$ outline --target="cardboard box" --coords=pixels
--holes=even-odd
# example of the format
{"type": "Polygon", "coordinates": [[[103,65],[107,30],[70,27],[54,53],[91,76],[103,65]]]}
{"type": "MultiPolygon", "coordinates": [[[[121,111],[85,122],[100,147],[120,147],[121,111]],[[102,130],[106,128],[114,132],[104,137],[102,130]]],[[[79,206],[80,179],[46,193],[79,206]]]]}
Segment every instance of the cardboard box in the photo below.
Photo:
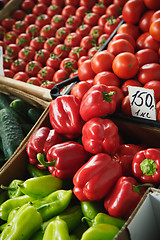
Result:
{"type": "Polygon", "coordinates": [[[24,0],[10,0],[4,7],[0,12],[0,21],[5,18],[5,17],[10,16],[13,11],[18,9],[23,1],[24,0]]]}
{"type": "Polygon", "coordinates": [[[127,221],[119,233],[115,238],[115,240],[143,240],[141,239],[149,240],[153,239],[154,240],[159,240],[160,232],[160,224],[159,226],[160,218],[160,189],[153,188],[149,188],[144,195],[140,202],[127,221]]]}

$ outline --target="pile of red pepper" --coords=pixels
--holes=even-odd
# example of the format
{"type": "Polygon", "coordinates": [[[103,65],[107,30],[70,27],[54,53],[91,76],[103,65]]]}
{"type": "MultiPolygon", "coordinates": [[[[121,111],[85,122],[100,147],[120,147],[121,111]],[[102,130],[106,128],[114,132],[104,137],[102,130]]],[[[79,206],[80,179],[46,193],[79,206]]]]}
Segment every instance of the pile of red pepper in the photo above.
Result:
{"type": "Polygon", "coordinates": [[[40,127],[31,137],[26,148],[30,163],[35,165],[39,168],[44,169],[47,167],[53,176],[63,179],[68,179],[73,180],[73,194],[81,201],[102,201],[107,212],[112,216],[127,219],[135,208],[141,199],[148,186],[158,186],[160,182],[160,150],[131,143],[125,143],[116,125],[109,117],[116,110],[116,102],[115,93],[103,84],[99,84],[92,87],[86,92],[81,101],[77,99],[74,95],[67,95],[61,96],[51,101],[49,108],[49,113],[50,123],[53,129],[46,127],[40,127]]]}

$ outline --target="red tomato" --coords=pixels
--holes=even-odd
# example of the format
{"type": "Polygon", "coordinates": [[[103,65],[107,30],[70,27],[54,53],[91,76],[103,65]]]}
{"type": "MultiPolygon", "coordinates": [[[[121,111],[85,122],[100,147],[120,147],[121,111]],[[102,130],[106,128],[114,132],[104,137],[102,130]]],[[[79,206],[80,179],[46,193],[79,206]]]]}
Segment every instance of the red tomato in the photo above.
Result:
{"type": "Polygon", "coordinates": [[[40,27],[33,23],[34,24],[30,24],[26,29],[26,33],[30,35],[31,38],[37,37],[38,36],[40,31],[40,27]]]}
{"type": "Polygon", "coordinates": [[[94,55],[91,61],[91,65],[93,70],[95,74],[105,71],[111,71],[112,69],[112,64],[114,57],[114,55],[106,50],[98,52],[96,55],[94,55]]]}
{"type": "Polygon", "coordinates": [[[134,53],[134,49],[133,45],[130,45],[132,44],[128,41],[124,39],[117,39],[119,40],[110,41],[108,45],[107,50],[108,51],[114,55],[115,56],[120,53],[125,52],[129,52],[134,53]]]}
{"type": "Polygon", "coordinates": [[[145,5],[143,0],[131,0],[127,1],[123,7],[122,14],[124,21],[128,23],[137,24],[139,21],[143,12],[145,11],[145,5]]]}
{"type": "Polygon", "coordinates": [[[76,9],[73,5],[66,5],[62,10],[61,14],[67,19],[69,17],[73,15],[75,15],[76,9]]]}
{"type": "Polygon", "coordinates": [[[3,40],[4,36],[6,32],[6,30],[1,24],[0,27],[0,40],[3,40]]]}
{"type": "Polygon", "coordinates": [[[78,61],[78,59],[82,56],[86,56],[87,54],[86,48],[85,50],[83,47],[73,47],[70,51],[68,57],[73,59],[77,61],[78,61]]]}
{"type": "Polygon", "coordinates": [[[149,32],[150,34],[153,38],[154,39],[157,41],[160,41],[160,18],[158,19],[151,24],[149,28],[149,32]]]}
{"type": "Polygon", "coordinates": [[[37,0],[37,3],[43,3],[47,5],[48,7],[51,3],[51,0],[37,0]]]}
{"type": "Polygon", "coordinates": [[[7,31],[9,32],[6,32],[3,38],[4,43],[8,45],[12,43],[15,43],[18,35],[16,33],[12,31],[7,31]]]}
{"type": "Polygon", "coordinates": [[[109,34],[102,34],[98,39],[98,44],[99,46],[103,46],[109,37],[109,34]]]}
{"type": "Polygon", "coordinates": [[[137,38],[136,43],[136,48],[137,50],[141,50],[143,47],[144,42],[147,37],[149,36],[149,32],[144,32],[146,33],[143,33],[137,38]]]}
{"type": "Polygon", "coordinates": [[[26,62],[29,62],[33,60],[35,55],[35,49],[29,46],[27,46],[23,48],[18,52],[18,58],[22,59],[26,62]]]}
{"type": "Polygon", "coordinates": [[[91,31],[91,26],[86,24],[84,24],[80,25],[76,30],[76,34],[77,33],[81,35],[81,37],[85,37],[85,36],[89,35],[90,29],[91,31]]]}
{"type": "Polygon", "coordinates": [[[154,91],[154,95],[156,102],[160,101],[160,81],[156,80],[152,80],[148,82],[144,85],[144,88],[151,89],[155,90],[154,91]]]}
{"type": "Polygon", "coordinates": [[[33,48],[37,51],[43,48],[44,43],[45,41],[43,37],[39,36],[36,37],[31,39],[33,40],[30,41],[30,42],[29,46],[33,48]]]}
{"type": "Polygon", "coordinates": [[[132,116],[131,108],[130,104],[130,100],[129,95],[128,95],[124,97],[121,104],[121,112],[126,115],[132,116]]]}
{"type": "Polygon", "coordinates": [[[76,16],[72,16],[72,15],[68,17],[65,23],[65,27],[69,29],[71,33],[72,32],[74,31],[82,24],[82,20],[78,17],[76,16]]]}
{"type": "Polygon", "coordinates": [[[26,22],[22,20],[19,20],[15,22],[12,27],[12,32],[13,30],[16,34],[20,35],[18,34],[24,33],[26,29],[28,26],[26,22]]]}
{"type": "Polygon", "coordinates": [[[78,68],[76,71],[71,73],[69,76],[69,78],[71,78],[76,76],[77,78],[78,74],[78,68]]]}
{"type": "Polygon", "coordinates": [[[90,59],[90,57],[88,56],[83,56],[79,58],[78,63],[78,67],[85,61],[90,59]]]}
{"type": "Polygon", "coordinates": [[[86,14],[88,10],[88,8],[84,6],[80,6],[76,9],[75,16],[76,16],[82,19],[83,19],[86,14]]]}
{"type": "Polygon", "coordinates": [[[145,39],[143,43],[143,48],[147,48],[152,49],[156,51],[158,51],[158,50],[160,46],[160,41],[155,40],[151,35],[148,35],[145,39]]]}
{"type": "Polygon", "coordinates": [[[29,35],[30,34],[24,33],[22,33],[19,35],[18,36],[16,39],[16,43],[20,48],[24,48],[24,47],[29,45],[31,39],[29,35]]]}
{"type": "Polygon", "coordinates": [[[57,5],[61,7],[62,9],[64,7],[65,3],[65,1],[63,0],[51,0],[51,4],[53,5],[57,5]]]}
{"type": "Polygon", "coordinates": [[[22,9],[18,9],[14,11],[13,10],[12,17],[13,18],[17,21],[18,20],[23,20],[24,19],[26,15],[25,11],[22,10],[22,9]]]}
{"type": "Polygon", "coordinates": [[[41,66],[45,66],[46,62],[50,55],[50,52],[48,50],[44,49],[41,49],[37,51],[34,57],[34,60],[39,62],[43,65],[41,66]]]}
{"type": "Polygon", "coordinates": [[[113,71],[119,78],[124,79],[129,79],[134,77],[137,73],[139,69],[139,65],[138,61],[136,57],[133,53],[126,52],[118,54],[115,58],[114,58],[112,66],[113,71]]]}
{"type": "Polygon", "coordinates": [[[78,68],[78,76],[80,80],[81,81],[85,81],[91,79],[93,79],[95,75],[94,71],[92,69],[91,64],[91,60],[87,60],[83,62],[78,68]]]}
{"type": "Polygon", "coordinates": [[[42,15],[40,14],[45,14],[47,11],[47,5],[43,3],[39,3],[35,5],[32,10],[33,11],[31,12],[37,16],[42,15]]]}
{"type": "Polygon", "coordinates": [[[122,8],[118,5],[113,3],[111,4],[106,8],[106,12],[104,13],[108,16],[114,16],[112,17],[116,18],[121,15],[122,11],[122,8]]]}
{"type": "Polygon", "coordinates": [[[157,116],[157,120],[160,121],[160,101],[156,103],[156,108],[157,116]]]}
{"type": "Polygon", "coordinates": [[[130,42],[135,49],[136,42],[135,44],[135,40],[130,34],[126,33],[120,33],[118,34],[117,34],[112,38],[112,42],[113,41],[120,39],[124,39],[130,42]]]}
{"type": "Polygon", "coordinates": [[[25,11],[25,13],[31,13],[33,9],[33,8],[35,5],[34,1],[30,0],[24,0],[21,5],[21,9],[25,11]]]}
{"type": "MultiPolygon", "coordinates": [[[[42,14],[38,16],[37,17],[35,21],[35,24],[41,28],[46,25],[49,24],[50,24],[50,17],[46,14],[42,14]]],[[[55,30],[54,31],[55,33],[55,30]]]]}
{"type": "Polygon", "coordinates": [[[147,8],[152,9],[160,9],[160,2],[156,0],[144,0],[144,2],[147,7],[147,8]]]}
{"type": "Polygon", "coordinates": [[[52,81],[54,73],[55,73],[55,70],[52,68],[48,66],[46,66],[42,68],[38,71],[37,76],[40,80],[41,79],[42,82],[47,80],[52,81]]]}
{"type": "Polygon", "coordinates": [[[36,77],[38,72],[39,72],[42,67],[42,66],[39,62],[35,61],[31,61],[29,62],[28,62],[25,68],[25,72],[30,76],[28,77],[36,77]]]}
{"type": "Polygon", "coordinates": [[[47,15],[51,18],[55,15],[57,14],[61,14],[62,8],[60,6],[56,5],[50,5],[47,9],[46,14],[47,12],[47,15]]]}
{"type": "Polygon", "coordinates": [[[123,5],[129,0],[113,0],[113,3],[121,7],[125,6],[123,5]]]}
{"type": "Polygon", "coordinates": [[[40,86],[41,87],[48,89],[52,89],[56,83],[52,81],[47,80],[43,82],[40,86]]]}
{"type": "Polygon", "coordinates": [[[48,58],[46,62],[46,66],[48,66],[52,68],[56,71],[59,69],[60,64],[62,60],[60,57],[60,54],[59,56],[52,53],[51,53],[49,58],[48,58]]]}
{"type": "Polygon", "coordinates": [[[120,18],[116,18],[110,17],[112,18],[108,18],[108,20],[105,24],[104,27],[104,31],[105,33],[110,35],[118,25],[120,22],[120,18]]]}
{"type": "Polygon", "coordinates": [[[142,85],[138,80],[134,79],[130,79],[125,81],[124,82],[121,87],[121,89],[123,92],[123,93],[125,96],[128,95],[128,86],[133,86],[142,87],[142,85]]]}
{"type": "Polygon", "coordinates": [[[160,18],[160,10],[156,10],[158,11],[155,11],[151,17],[150,21],[150,25],[155,21],[160,18]]]}
{"type": "Polygon", "coordinates": [[[90,31],[89,34],[93,36],[93,37],[97,39],[98,38],[104,33],[103,27],[99,26],[93,26],[90,31]]]}
{"type": "Polygon", "coordinates": [[[71,0],[65,0],[65,5],[71,5],[75,7],[76,9],[79,5],[79,0],[73,0],[75,1],[71,0]]]}
{"type": "Polygon", "coordinates": [[[44,43],[43,48],[49,51],[50,52],[52,52],[57,45],[61,43],[60,42],[57,38],[53,37],[51,37],[47,39],[44,43]]]}
{"type": "Polygon", "coordinates": [[[11,63],[12,63],[12,59],[7,55],[3,54],[3,68],[6,69],[10,69],[11,63]]]}
{"type": "Polygon", "coordinates": [[[84,95],[92,86],[93,85],[92,82],[86,81],[81,81],[77,83],[72,87],[71,92],[70,94],[75,96],[75,97],[81,101],[84,95]]]}
{"type": "Polygon", "coordinates": [[[27,73],[23,72],[17,72],[13,77],[13,79],[25,82],[27,82],[27,81],[29,77],[27,73]]]}
{"type": "Polygon", "coordinates": [[[65,39],[70,32],[70,30],[69,29],[65,27],[62,27],[58,29],[57,30],[55,34],[55,38],[59,40],[59,42],[63,43],[65,39]]]}
{"type": "Polygon", "coordinates": [[[10,44],[6,47],[5,51],[5,55],[8,55],[10,58],[15,59],[18,57],[18,53],[20,49],[20,47],[18,45],[14,44],[10,44]]]}
{"type": "Polygon", "coordinates": [[[4,41],[0,40],[0,45],[2,48],[4,53],[6,47],[6,43],[4,41]]]}
{"type": "Polygon", "coordinates": [[[115,94],[116,98],[116,110],[120,109],[122,101],[124,97],[124,95],[122,91],[119,87],[115,86],[108,86],[108,89],[111,91],[113,91],[117,94],[115,94]]]}
{"type": "Polygon", "coordinates": [[[82,38],[81,35],[75,32],[72,32],[68,34],[64,41],[64,43],[66,46],[72,48],[70,47],[75,47],[80,45],[80,42],[82,38]]]}
{"type": "Polygon", "coordinates": [[[27,79],[29,80],[25,81],[30,84],[37,85],[35,86],[40,86],[41,84],[41,80],[37,77],[31,77],[27,79]]]}
{"type": "Polygon", "coordinates": [[[106,8],[107,7],[103,4],[101,3],[97,3],[92,7],[91,11],[94,13],[98,14],[100,16],[104,14],[105,14],[106,8]]]}
{"type": "Polygon", "coordinates": [[[79,3],[80,6],[84,6],[88,8],[89,9],[93,7],[96,2],[96,0],[89,1],[87,0],[80,0],[79,3]]]}
{"type": "Polygon", "coordinates": [[[52,26],[50,24],[46,24],[48,25],[44,25],[41,29],[40,32],[40,36],[44,38],[45,40],[51,37],[54,37],[56,32],[56,29],[52,26]]]}
{"type": "Polygon", "coordinates": [[[100,17],[98,21],[98,25],[102,27],[104,27],[105,24],[108,20],[108,16],[105,14],[104,14],[101,16],[100,17]]]}
{"type": "Polygon", "coordinates": [[[139,21],[139,26],[142,32],[149,32],[150,20],[155,11],[153,10],[149,10],[145,12],[144,12],[139,21]]]}
{"type": "Polygon", "coordinates": [[[59,44],[56,46],[55,47],[53,51],[54,54],[56,55],[60,55],[61,59],[63,59],[67,57],[68,57],[68,55],[70,51],[71,48],[66,46],[65,44],[59,44]]]}
{"type": "Polygon", "coordinates": [[[87,54],[89,57],[93,57],[98,51],[100,48],[100,46],[95,46],[89,49],[87,54]]]}
{"type": "Polygon", "coordinates": [[[54,15],[51,19],[51,24],[54,28],[59,29],[60,27],[64,27],[65,25],[66,18],[60,14],[58,14],[54,15]]]}
{"type": "Polygon", "coordinates": [[[12,29],[13,24],[17,21],[13,18],[9,17],[6,17],[2,19],[1,24],[3,28],[7,31],[13,30],[12,29]]]}
{"type": "Polygon", "coordinates": [[[68,57],[69,58],[65,58],[61,61],[60,65],[60,69],[64,69],[69,74],[75,71],[76,69],[77,71],[78,66],[77,65],[77,61],[73,59],[68,57]]]}
{"type": "Polygon", "coordinates": [[[84,36],[81,40],[80,43],[80,47],[84,47],[87,51],[88,50],[93,47],[97,45],[97,41],[93,36],[89,35],[88,36],[84,36]]]}
{"type": "Polygon", "coordinates": [[[127,33],[131,35],[135,40],[139,37],[140,33],[140,31],[138,27],[138,26],[135,25],[131,23],[124,23],[118,28],[117,33],[127,33]]]}
{"type": "Polygon", "coordinates": [[[90,26],[94,26],[98,24],[99,15],[95,13],[91,12],[89,13],[87,13],[84,17],[83,19],[84,23],[90,25],[90,26]]]}
{"type": "Polygon", "coordinates": [[[102,72],[101,72],[95,75],[97,76],[94,77],[93,84],[94,85],[99,84],[103,84],[107,86],[115,86],[119,87],[120,85],[120,81],[118,77],[113,73],[108,71],[104,71],[102,72]]]}
{"type": "Polygon", "coordinates": [[[139,82],[140,82],[144,85],[150,81],[153,80],[160,80],[160,64],[156,63],[149,63],[151,64],[146,64],[142,66],[139,70],[138,74],[138,78],[139,82]]]}
{"type": "Polygon", "coordinates": [[[22,72],[25,71],[26,62],[24,60],[20,59],[17,59],[11,63],[11,65],[10,69],[16,73],[18,72],[22,72]]]}
{"type": "Polygon", "coordinates": [[[60,69],[56,71],[53,77],[53,82],[58,83],[63,81],[67,79],[68,79],[69,75],[68,75],[67,71],[64,70],[64,69],[60,69]]]}
{"type": "Polygon", "coordinates": [[[4,76],[6,77],[13,78],[15,73],[13,73],[15,72],[10,69],[4,69],[4,76]]]}
{"type": "Polygon", "coordinates": [[[24,20],[28,26],[32,24],[34,24],[34,23],[36,19],[36,15],[35,15],[32,13],[28,14],[27,14],[24,19],[24,20]]]}
{"type": "Polygon", "coordinates": [[[150,63],[159,63],[159,57],[157,52],[151,49],[149,49],[145,48],[147,49],[142,49],[136,52],[136,54],[135,54],[139,62],[139,67],[140,67],[145,64],[150,63]]]}

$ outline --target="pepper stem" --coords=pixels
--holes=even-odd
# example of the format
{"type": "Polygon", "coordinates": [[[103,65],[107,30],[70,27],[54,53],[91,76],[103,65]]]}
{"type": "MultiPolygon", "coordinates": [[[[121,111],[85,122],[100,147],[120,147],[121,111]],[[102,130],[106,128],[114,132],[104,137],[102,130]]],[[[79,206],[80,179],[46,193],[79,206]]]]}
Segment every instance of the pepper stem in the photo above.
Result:
{"type": "Polygon", "coordinates": [[[144,175],[154,175],[157,169],[157,167],[155,161],[151,159],[147,158],[143,160],[140,164],[140,166],[141,170],[144,175]]]}
{"type": "Polygon", "coordinates": [[[107,92],[103,92],[103,99],[108,102],[111,102],[111,96],[117,93],[113,91],[108,93],[107,92]]]}
{"type": "Polygon", "coordinates": [[[52,162],[48,162],[44,160],[44,155],[42,153],[38,153],[37,155],[37,159],[41,164],[42,166],[46,167],[50,167],[55,165],[56,160],[54,158],[52,162]]]}
{"type": "Polygon", "coordinates": [[[11,191],[9,190],[13,191],[17,189],[13,187],[9,187],[7,186],[1,185],[0,188],[4,190],[8,190],[11,191]]]}
{"type": "Polygon", "coordinates": [[[87,217],[83,217],[82,216],[81,221],[84,222],[84,220],[91,222],[93,222],[93,220],[87,217]]]}
{"type": "Polygon", "coordinates": [[[153,184],[147,183],[145,184],[137,185],[133,185],[133,189],[135,193],[136,191],[139,195],[143,194],[140,192],[141,188],[148,187],[154,187],[153,184]]]}

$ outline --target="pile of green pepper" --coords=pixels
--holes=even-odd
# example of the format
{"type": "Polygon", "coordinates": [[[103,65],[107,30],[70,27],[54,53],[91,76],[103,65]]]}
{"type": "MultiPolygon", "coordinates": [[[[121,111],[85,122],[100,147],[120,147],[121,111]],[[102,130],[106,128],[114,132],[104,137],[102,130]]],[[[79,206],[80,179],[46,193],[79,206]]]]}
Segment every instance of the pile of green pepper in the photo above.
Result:
{"type": "Polygon", "coordinates": [[[63,180],[52,176],[49,172],[35,168],[34,166],[29,164],[28,169],[30,176],[25,180],[15,179],[7,186],[0,186],[3,190],[0,196],[0,240],[50,240],[54,239],[63,240],[94,240],[101,239],[110,240],[114,238],[124,224],[124,220],[115,218],[108,215],[101,206],[101,204],[96,202],[80,202],[72,193],[72,187],[70,182],[64,184],[63,180]]]}

